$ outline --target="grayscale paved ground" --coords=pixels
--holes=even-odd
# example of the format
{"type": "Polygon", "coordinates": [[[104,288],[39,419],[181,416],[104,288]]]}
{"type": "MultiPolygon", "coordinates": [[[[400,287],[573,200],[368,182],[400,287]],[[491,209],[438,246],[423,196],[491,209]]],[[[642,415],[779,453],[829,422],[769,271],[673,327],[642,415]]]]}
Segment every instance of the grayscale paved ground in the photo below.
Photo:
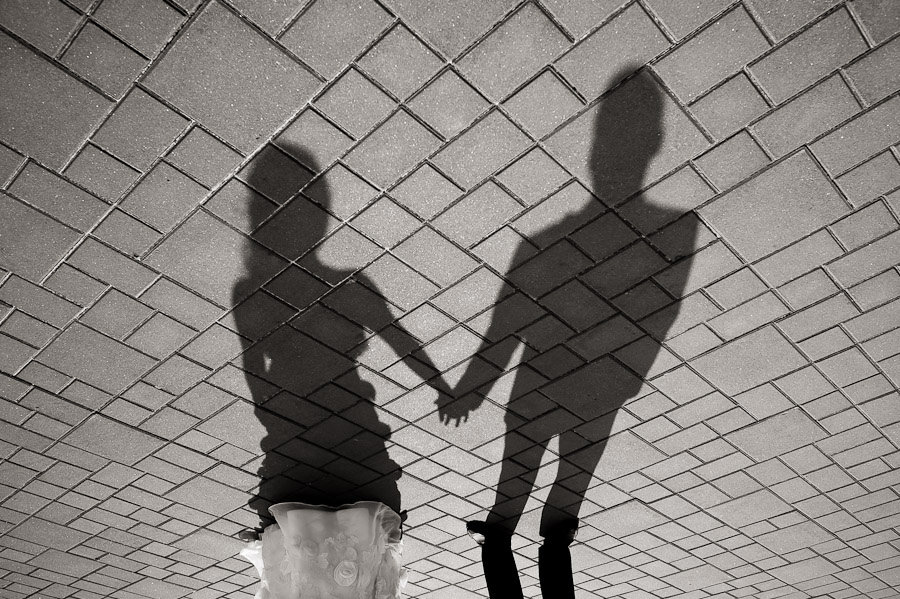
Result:
{"type": "MultiPolygon", "coordinates": [[[[251,598],[256,583],[234,535],[260,522],[254,502],[279,499],[259,484],[258,472],[335,497],[376,494],[380,482],[396,480],[407,520],[404,558],[411,571],[406,596],[443,599],[487,596],[478,549],[465,533],[465,520],[484,518],[494,499],[508,421],[517,463],[535,459],[534,444],[551,441],[513,542],[526,596],[536,596],[539,510],[558,471],[567,489],[583,482],[582,529],[572,550],[580,598],[887,598],[900,596],[900,189],[900,2],[886,0],[5,0],[0,3],[0,585],[0,598],[251,598]],[[452,387],[474,362],[476,396],[488,397],[458,429],[439,422],[436,391],[421,379],[430,359],[452,387]],[[611,116],[608,159],[634,175],[612,186],[598,175],[595,123],[611,116]],[[584,447],[606,447],[590,479],[552,437],[562,429],[584,447]],[[641,126],[662,143],[651,152],[630,146],[641,126]],[[653,96],[657,122],[637,119],[653,96]],[[370,451],[342,451],[340,434],[370,451]],[[473,359],[488,334],[493,348],[473,359]]],[[[529,486],[515,477],[504,488],[520,496],[529,486]]]]}

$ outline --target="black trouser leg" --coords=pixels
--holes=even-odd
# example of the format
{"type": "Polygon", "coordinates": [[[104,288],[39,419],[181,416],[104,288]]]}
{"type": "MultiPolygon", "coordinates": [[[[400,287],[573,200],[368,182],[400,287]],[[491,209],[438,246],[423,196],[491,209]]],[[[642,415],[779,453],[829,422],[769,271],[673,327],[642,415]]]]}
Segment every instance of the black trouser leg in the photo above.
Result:
{"type": "Polygon", "coordinates": [[[485,577],[490,599],[523,599],[523,594],[511,546],[508,540],[489,539],[482,547],[482,559],[485,577]]]}
{"type": "Polygon", "coordinates": [[[575,599],[571,557],[568,541],[546,540],[539,550],[539,575],[542,598],[547,599],[575,599]]]}

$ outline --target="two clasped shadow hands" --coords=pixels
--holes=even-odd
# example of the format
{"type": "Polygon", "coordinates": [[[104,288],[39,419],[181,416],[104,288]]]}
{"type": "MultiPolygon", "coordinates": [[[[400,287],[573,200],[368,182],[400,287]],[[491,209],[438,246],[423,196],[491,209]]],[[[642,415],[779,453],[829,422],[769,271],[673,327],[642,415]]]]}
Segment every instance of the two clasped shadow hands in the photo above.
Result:
{"type": "Polygon", "coordinates": [[[468,420],[469,414],[479,408],[484,399],[469,388],[469,385],[465,385],[467,378],[465,374],[455,387],[451,387],[441,375],[429,381],[431,387],[438,391],[438,397],[435,402],[438,409],[438,414],[441,422],[448,426],[452,424],[456,427],[468,420]]]}

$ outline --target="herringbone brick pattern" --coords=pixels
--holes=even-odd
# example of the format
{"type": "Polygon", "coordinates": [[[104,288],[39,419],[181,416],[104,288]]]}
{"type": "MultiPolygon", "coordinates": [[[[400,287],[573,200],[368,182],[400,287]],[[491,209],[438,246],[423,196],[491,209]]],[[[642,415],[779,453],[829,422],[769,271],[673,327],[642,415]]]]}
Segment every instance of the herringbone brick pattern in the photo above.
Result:
{"type": "Polygon", "coordinates": [[[884,0],[4,0],[0,13],[0,597],[233,598],[253,596],[256,583],[235,536],[289,488],[329,498],[382,497],[410,511],[404,538],[410,597],[462,598],[487,595],[477,546],[465,535],[465,520],[482,519],[492,504],[506,448],[503,500],[525,511],[513,541],[526,596],[537,596],[538,519],[555,478],[583,520],[572,555],[579,597],[888,598],[900,595],[900,93],[900,3],[884,0]],[[448,401],[422,380],[438,374],[476,410],[458,427],[441,423],[436,404],[448,401]],[[527,471],[541,463],[530,500],[527,471]]]}

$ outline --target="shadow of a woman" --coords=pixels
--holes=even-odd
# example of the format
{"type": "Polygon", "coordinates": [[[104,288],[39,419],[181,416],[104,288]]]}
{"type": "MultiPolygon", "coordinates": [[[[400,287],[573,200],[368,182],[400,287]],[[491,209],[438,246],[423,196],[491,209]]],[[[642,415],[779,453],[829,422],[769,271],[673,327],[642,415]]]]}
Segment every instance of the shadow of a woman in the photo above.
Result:
{"type": "MultiPolygon", "coordinates": [[[[651,335],[637,323],[640,317],[629,306],[629,292],[693,250],[697,221],[688,219],[668,233],[665,252],[635,226],[595,200],[576,213],[569,213],[521,243],[506,278],[531,301],[499,301],[479,353],[504,371],[517,344],[509,343],[510,323],[535,322],[534,313],[557,316],[577,330],[563,344],[549,346],[539,327],[520,328],[515,336],[530,349],[530,364],[540,364],[539,372],[564,373],[535,388],[535,376],[516,375],[506,413],[507,428],[499,483],[486,522],[469,522],[469,531],[482,545],[482,560],[490,597],[523,597],[509,540],[526,506],[544,453],[552,437],[559,436],[559,469],[542,512],[540,532],[545,541],[539,551],[539,575],[543,597],[575,597],[569,548],[577,529],[580,506],[609,441],[616,410],[638,394],[661,345],[649,339],[663,340],[678,309],[661,310],[652,319],[651,335]],[[623,364],[610,352],[621,347],[624,338],[647,340],[646,347],[623,364]],[[582,364],[573,370],[571,352],[579,357],[582,364]],[[579,332],[577,322],[592,323],[579,332]],[[551,407],[529,409],[528,404],[551,407]]],[[[604,97],[594,119],[589,164],[594,190],[610,206],[644,188],[647,169],[663,144],[663,92],[646,72],[640,72],[604,97]]],[[[469,366],[450,396],[438,401],[442,422],[458,424],[479,406],[490,389],[477,367],[469,366]]],[[[627,201],[628,214],[641,214],[645,222],[670,223],[684,212],[660,206],[639,193],[627,201]]],[[[682,295],[691,257],[683,257],[679,268],[668,271],[664,287],[670,295],[662,302],[670,306],[682,295]]],[[[619,73],[620,80],[636,69],[632,66],[619,73]]]]}
{"type": "MultiPolygon", "coordinates": [[[[335,268],[319,258],[317,245],[339,221],[327,213],[330,200],[326,181],[316,182],[318,204],[299,192],[311,179],[311,172],[275,148],[267,148],[254,163],[246,183],[261,191],[275,187],[287,202],[266,225],[271,246],[281,248],[293,261],[303,258],[304,271],[293,265],[289,286],[281,295],[303,299],[294,303],[301,313],[268,333],[260,326],[273,317],[252,306],[234,311],[239,333],[245,338],[242,364],[255,405],[254,414],[267,431],[260,444],[264,456],[258,470],[260,485],[249,503],[265,526],[273,521],[267,508],[274,503],[289,501],[336,506],[357,501],[379,501],[401,514],[401,500],[397,482],[401,475],[400,466],[391,459],[385,447],[391,428],[379,420],[375,405],[376,389],[361,377],[357,361],[369,338],[379,334],[423,381],[437,373],[424,355],[419,361],[408,355],[421,345],[400,327],[372,281],[352,268],[335,268]]],[[[245,275],[233,289],[235,303],[256,294],[267,293],[257,287],[261,277],[254,270],[254,252],[245,253],[245,275]]],[[[274,205],[261,196],[252,195],[248,208],[249,222],[259,224],[272,212],[274,205]]],[[[317,171],[313,157],[301,147],[290,145],[284,151],[317,171]]]]}

